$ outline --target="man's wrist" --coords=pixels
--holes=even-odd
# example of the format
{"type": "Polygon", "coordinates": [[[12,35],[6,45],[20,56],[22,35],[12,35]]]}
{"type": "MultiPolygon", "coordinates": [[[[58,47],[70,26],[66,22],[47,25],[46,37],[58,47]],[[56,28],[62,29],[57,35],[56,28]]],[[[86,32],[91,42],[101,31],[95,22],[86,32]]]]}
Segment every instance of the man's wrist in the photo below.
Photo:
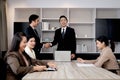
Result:
{"type": "Polygon", "coordinates": [[[52,43],[48,43],[50,44],[51,47],[52,45],[52,43]]]}

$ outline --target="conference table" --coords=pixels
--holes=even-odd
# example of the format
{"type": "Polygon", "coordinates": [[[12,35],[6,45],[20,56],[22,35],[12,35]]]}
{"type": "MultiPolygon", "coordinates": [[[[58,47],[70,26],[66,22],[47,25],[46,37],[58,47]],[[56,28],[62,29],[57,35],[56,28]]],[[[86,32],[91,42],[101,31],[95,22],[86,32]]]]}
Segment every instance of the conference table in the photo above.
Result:
{"type": "Polygon", "coordinates": [[[47,71],[37,72],[29,73],[24,76],[22,80],[45,80],[43,79],[50,80],[58,80],[62,79],[67,80],[71,79],[74,80],[76,79],[81,80],[120,80],[120,76],[113,73],[105,69],[94,66],[90,64],[86,65],[82,65],[81,67],[81,64],[80,64],[75,61],[70,61],[72,62],[55,62],[57,66],[57,71],[47,71]]]}

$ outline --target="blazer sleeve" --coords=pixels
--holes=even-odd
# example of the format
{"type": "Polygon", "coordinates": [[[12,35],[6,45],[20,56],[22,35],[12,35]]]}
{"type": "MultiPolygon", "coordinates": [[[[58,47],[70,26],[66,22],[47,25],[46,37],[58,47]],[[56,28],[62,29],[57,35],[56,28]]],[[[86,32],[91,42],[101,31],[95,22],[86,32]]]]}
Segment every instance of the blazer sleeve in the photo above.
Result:
{"type": "Polygon", "coordinates": [[[24,55],[27,59],[31,66],[32,65],[47,65],[47,61],[40,60],[31,58],[25,51],[24,54],[24,55]]]}
{"type": "Polygon", "coordinates": [[[35,64],[40,65],[47,65],[47,61],[40,60],[34,59],[30,60],[32,61],[32,65],[37,65],[35,64]]]}
{"type": "Polygon", "coordinates": [[[98,59],[94,60],[85,60],[85,63],[90,63],[94,64],[97,60],[98,59]]]}
{"type": "Polygon", "coordinates": [[[98,57],[96,62],[95,65],[95,66],[99,67],[103,67],[102,66],[105,62],[109,60],[109,58],[107,54],[107,52],[103,53],[105,54],[100,55],[100,57],[98,57]]]}
{"type": "Polygon", "coordinates": [[[96,66],[98,67],[102,67],[102,66],[105,62],[109,60],[109,58],[107,54],[105,53],[101,55],[96,59],[94,60],[85,60],[85,63],[92,63],[96,66]]]}
{"type": "Polygon", "coordinates": [[[17,75],[21,74],[24,75],[28,73],[29,72],[33,72],[33,66],[21,66],[19,61],[17,57],[15,55],[11,55],[7,57],[7,63],[13,72],[13,73],[17,75]]]}
{"type": "Polygon", "coordinates": [[[56,45],[58,42],[58,36],[61,36],[59,35],[58,34],[58,30],[55,31],[54,39],[52,43],[52,46],[56,45]]]}
{"type": "Polygon", "coordinates": [[[71,53],[74,53],[75,55],[76,51],[76,40],[75,33],[74,29],[72,29],[71,36],[72,37],[71,40],[71,53]]]}

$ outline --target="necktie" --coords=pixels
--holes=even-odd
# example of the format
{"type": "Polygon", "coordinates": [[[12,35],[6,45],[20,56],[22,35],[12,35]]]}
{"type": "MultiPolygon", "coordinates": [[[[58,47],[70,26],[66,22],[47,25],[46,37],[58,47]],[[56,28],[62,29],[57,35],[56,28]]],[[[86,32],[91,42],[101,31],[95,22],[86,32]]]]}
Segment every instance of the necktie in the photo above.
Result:
{"type": "Polygon", "coordinates": [[[62,34],[62,38],[64,38],[64,35],[65,33],[63,28],[62,34]]]}

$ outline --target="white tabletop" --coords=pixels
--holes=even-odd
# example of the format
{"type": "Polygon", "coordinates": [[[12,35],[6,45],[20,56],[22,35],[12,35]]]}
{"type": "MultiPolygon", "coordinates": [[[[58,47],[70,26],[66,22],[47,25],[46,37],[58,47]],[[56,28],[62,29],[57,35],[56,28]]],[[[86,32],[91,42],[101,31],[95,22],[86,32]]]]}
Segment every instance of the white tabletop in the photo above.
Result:
{"type": "Polygon", "coordinates": [[[73,62],[56,62],[58,69],[57,71],[48,71],[38,72],[28,73],[28,74],[24,76],[22,80],[41,80],[45,79],[50,80],[52,79],[56,80],[61,79],[66,79],[64,80],[69,79],[77,79],[81,80],[79,79],[84,80],[99,80],[97,79],[104,80],[120,80],[120,76],[117,75],[102,68],[100,68],[93,66],[78,66],[75,61],[71,61],[73,62]]]}

